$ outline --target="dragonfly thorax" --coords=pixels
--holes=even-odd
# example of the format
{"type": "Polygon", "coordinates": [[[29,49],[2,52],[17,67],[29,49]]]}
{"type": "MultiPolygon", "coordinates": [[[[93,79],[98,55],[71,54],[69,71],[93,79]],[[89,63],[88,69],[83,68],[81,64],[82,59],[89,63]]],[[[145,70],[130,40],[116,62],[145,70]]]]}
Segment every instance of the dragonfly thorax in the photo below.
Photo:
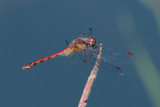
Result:
{"type": "Polygon", "coordinates": [[[91,37],[88,37],[89,46],[92,47],[96,44],[96,39],[94,37],[90,36],[91,37]]]}

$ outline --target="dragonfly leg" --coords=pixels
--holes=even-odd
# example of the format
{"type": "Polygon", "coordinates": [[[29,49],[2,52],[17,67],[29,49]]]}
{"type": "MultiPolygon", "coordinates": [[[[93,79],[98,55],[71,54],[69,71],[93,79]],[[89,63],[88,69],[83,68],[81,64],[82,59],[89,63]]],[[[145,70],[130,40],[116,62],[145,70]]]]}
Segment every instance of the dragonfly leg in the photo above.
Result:
{"type": "Polygon", "coordinates": [[[94,56],[98,54],[99,50],[98,51],[99,47],[99,45],[96,50],[92,48],[93,47],[87,48],[87,49],[92,56],[94,56]],[[92,49],[94,52],[93,54],[91,51],[92,49]],[[91,50],[90,51],[90,49],[91,49],[91,50]]]}
{"type": "Polygon", "coordinates": [[[98,51],[100,47],[100,45],[96,46],[96,48],[95,46],[96,50],[91,47],[90,48],[94,51],[98,51]]]}
{"type": "Polygon", "coordinates": [[[84,48],[83,57],[83,63],[90,64],[94,64],[96,63],[92,63],[85,60],[85,54],[86,50],[84,48]]]}
{"type": "Polygon", "coordinates": [[[92,56],[94,56],[94,55],[88,47],[87,49],[92,56]]]}

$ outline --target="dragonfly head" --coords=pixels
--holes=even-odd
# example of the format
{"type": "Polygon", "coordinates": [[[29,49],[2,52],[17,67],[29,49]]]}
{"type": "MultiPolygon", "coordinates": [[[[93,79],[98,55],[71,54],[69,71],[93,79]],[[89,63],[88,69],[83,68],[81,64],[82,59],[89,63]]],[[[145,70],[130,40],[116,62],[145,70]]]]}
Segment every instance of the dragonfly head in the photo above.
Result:
{"type": "Polygon", "coordinates": [[[94,46],[96,43],[96,39],[94,37],[90,36],[91,37],[88,37],[89,46],[91,47],[95,47],[94,46]]]}

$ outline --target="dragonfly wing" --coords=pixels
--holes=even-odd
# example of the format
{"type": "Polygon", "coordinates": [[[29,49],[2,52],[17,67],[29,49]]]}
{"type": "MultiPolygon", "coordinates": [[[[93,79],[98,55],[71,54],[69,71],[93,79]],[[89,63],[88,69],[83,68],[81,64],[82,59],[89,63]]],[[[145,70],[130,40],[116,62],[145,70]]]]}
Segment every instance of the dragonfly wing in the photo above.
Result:
{"type": "Polygon", "coordinates": [[[102,59],[100,62],[100,70],[110,72],[108,73],[122,75],[123,76],[125,74],[118,66],[111,64],[107,62],[104,62],[102,59]]]}
{"type": "Polygon", "coordinates": [[[127,52],[123,50],[114,49],[110,48],[103,48],[101,59],[102,60],[105,62],[107,62],[115,65],[120,64],[129,64],[131,61],[132,60],[131,55],[134,55],[130,52],[127,52]]]}
{"type": "MultiPolygon", "coordinates": [[[[118,66],[115,66],[115,65],[105,61],[101,59],[100,61],[100,65],[99,63],[100,67],[99,67],[100,71],[106,71],[111,73],[112,74],[124,75],[124,72],[122,71],[121,70],[118,66]]],[[[93,57],[87,50],[85,56],[85,61],[87,61],[91,63],[95,63],[97,59],[98,54],[95,54],[93,57]]],[[[93,54],[94,54],[94,53],[92,50],[93,54]]]]}
{"type": "Polygon", "coordinates": [[[86,32],[80,35],[79,38],[89,38],[87,37],[92,36],[92,28],[89,28],[86,32]]]}

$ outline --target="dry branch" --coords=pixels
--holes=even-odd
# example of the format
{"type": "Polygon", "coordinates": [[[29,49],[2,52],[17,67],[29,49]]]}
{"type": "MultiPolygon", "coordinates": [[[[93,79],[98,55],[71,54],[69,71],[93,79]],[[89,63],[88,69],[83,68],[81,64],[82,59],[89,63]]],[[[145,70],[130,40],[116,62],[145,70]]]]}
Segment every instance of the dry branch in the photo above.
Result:
{"type": "Polygon", "coordinates": [[[96,62],[93,69],[92,70],[89,77],[88,78],[87,82],[83,91],[83,93],[80,100],[78,107],[85,107],[87,103],[88,97],[90,93],[92,87],[95,79],[96,78],[99,66],[100,59],[102,50],[102,44],[100,44],[100,48],[98,57],[97,58],[96,62]]]}

